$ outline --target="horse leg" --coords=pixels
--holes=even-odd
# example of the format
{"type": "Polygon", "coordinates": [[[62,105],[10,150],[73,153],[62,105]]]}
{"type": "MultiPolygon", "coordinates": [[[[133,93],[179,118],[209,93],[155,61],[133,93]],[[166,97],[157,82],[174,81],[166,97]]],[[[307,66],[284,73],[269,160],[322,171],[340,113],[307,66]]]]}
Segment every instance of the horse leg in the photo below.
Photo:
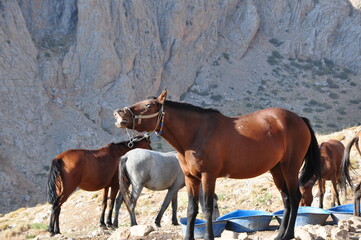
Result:
{"type": "Polygon", "coordinates": [[[319,182],[319,208],[323,208],[323,204],[325,189],[325,180],[321,178],[318,182],[319,182]]]}
{"type": "Polygon", "coordinates": [[[338,203],[336,204],[341,205],[339,197],[339,193],[337,189],[337,183],[335,178],[334,178],[331,180],[332,184],[332,200],[331,207],[334,207],[335,205],[336,200],[337,202],[338,203]]]}
{"type": "Polygon", "coordinates": [[[111,187],[110,200],[111,200],[110,203],[110,208],[108,212],[107,222],[106,222],[108,227],[112,227],[113,226],[112,223],[112,215],[114,207],[115,200],[117,193],[119,189],[119,187],[113,186],[111,187]]]}
{"type": "Polygon", "coordinates": [[[184,239],[187,240],[193,240],[194,238],[194,226],[196,217],[198,213],[199,190],[200,183],[199,179],[197,179],[191,176],[186,176],[185,179],[188,196],[187,218],[187,225],[185,237],[184,239]]]}
{"type": "Polygon", "coordinates": [[[213,208],[212,221],[217,220],[215,219],[219,218],[220,214],[219,215],[218,200],[218,196],[215,192],[214,194],[213,199],[213,208]]]}
{"type": "Polygon", "coordinates": [[[175,225],[179,225],[177,218],[177,214],[178,200],[177,202],[178,198],[178,192],[173,196],[172,203],[172,224],[175,225]]]}
{"type": "Polygon", "coordinates": [[[361,182],[355,187],[354,192],[354,214],[355,216],[359,216],[360,217],[361,215],[360,210],[360,206],[361,190],[361,182]]]}
{"type": "Polygon", "coordinates": [[[100,227],[104,227],[106,226],[104,220],[105,217],[105,213],[107,206],[108,195],[109,187],[105,187],[102,192],[103,199],[102,202],[102,210],[100,220],[100,227]]]}
{"type": "Polygon", "coordinates": [[[271,175],[272,174],[274,182],[281,194],[283,203],[284,205],[284,211],[279,230],[278,234],[274,239],[280,240],[285,233],[289,219],[290,213],[289,208],[290,210],[290,206],[288,192],[286,183],[282,175],[282,172],[278,163],[275,167],[270,170],[271,175]]]}
{"type": "MultiPolygon", "coordinates": [[[[177,196],[177,193],[179,190],[178,186],[173,185],[171,188],[169,188],[167,193],[160,210],[156,218],[155,223],[157,227],[158,227],[162,226],[160,225],[161,219],[165,211],[174,197],[175,196],[177,196]]],[[[174,221],[173,222],[174,224],[174,221]]]]}
{"type": "Polygon", "coordinates": [[[140,185],[134,186],[137,184],[132,183],[131,203],[129,207],[129,211],[131,222],[131,226],[138,225],[136,219],[135,213],[135,209],[137,202],[138,199],[142,191],[143,187],[143,185],[138,184],[140,185]]]}
{"type": "Polygon", "coordinates": [[[53,233],[51,234],[52,236],[58,234],[60,234],[59,219],[59,217],[61,209],[61,205],[59,203],[59,205],[54,208],[53,207],[54,215],[54,222],[53,233]]]}
{"type": "Polygon", "coordinates": [[[215,183],[216,179],[210,175],[213,175],[209,173],[204,173],[206,174],[202,174],[202,182],[203,196],[201,196],[204,200],[204,212],[206,223],[206,232],[204,238],[205,239],[214,239],[214,236],[212,222],[212,218],[214,203],[214,199],[215,183]]]}
{"type": "MultiPolygon", "coordinates": [[[[123,197],[121,193],[122,192],[118,192],[118,195],[115,201],[115,209],[113,221],[113,226],[117,228],[118,226],[118,222],[119,212],[121,205],[123,201],[123,197]]],[[[129,184],[127,188],[128,190],[129,186],[129,184]]]]}
{"type": "Polygon", "coordinates": [[[60,234],[59,223],[59,218],[61,207],[60,203],[57,200],[52,206],[50,221],[48,231],[50,232],[51,236],[53,236],[57,234],[60,234]]]}
{"type": "MultiPolygon", "coordinates": [[[[301,197],[301,193],[299,189],[298,174],[290,171],[291,165],[285,165],[277,164],[271,171],[275,183],[277,187],[281,192],[281,193],[285,207],[284,213],[281,224],[279,232],[275,239],[279,239],[284,240],[292,239],[294,236],[294,228],[298,210],[299,204],[301,197]],[[284,175],[286,172],[287,176],[284,175]]],[[[294,167],[293,170],[297,170],[294,167]]]]}
{"type": "MultiPolygon", "coordinates": [[[[59,220],[59,216],[61,211],[61,207],[63,203],[67,200],[70,195],[76,188],[78,184],[71,176],[63,172],[62,181],[62,186],[63,188],[55,201],[52,206],[52,210],[51,214],[49,227],[49,231],[51,234],[52,237],[56,234],[60,234],[59,220]]],[[[58,189],[57,187],[57,191],[61,191],[58,189]]]]}
{"type": "MultiPolygon", "coordinates": [[[[56,204],[53,205],[52,211],[52,215],[51,219],[53,219],[53,222],[52,227],[53,231],[51,232],[51,236],[53,236],[57,234],[60,234],[59,220],[59,216],[61,211],[61,207],[63,203],[67,200],[70,195],[72,191],[65,191],[67,190],[66,188],[62,196],[59,197],[60,201],[56,204]]],[[[75,190],[74,188],[73,190],[75,190]]]]}

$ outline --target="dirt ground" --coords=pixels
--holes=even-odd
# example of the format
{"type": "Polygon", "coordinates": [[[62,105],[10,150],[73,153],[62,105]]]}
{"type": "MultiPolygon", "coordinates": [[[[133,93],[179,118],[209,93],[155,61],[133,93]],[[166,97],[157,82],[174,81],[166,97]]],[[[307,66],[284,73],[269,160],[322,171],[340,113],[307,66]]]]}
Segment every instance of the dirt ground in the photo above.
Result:
{"type": "MultiPolygon", "coordinates": [[[[29,208],[23,208],[0,217],[0,239],[35,239],[40,240],[57,239],[61,240],[66,239],[84,239],[104,240],[109,238],[116,229],[103,229],[99,227],[99,218],[101,210],[101,191],[93,192],[88,192],[81,190],[77,190],[65,203],[62,208],[60,216],[60,229],[63,234],[50,237],[48,232],[46,231],[50,215],[50,204],[41,204],[35,207],[29,208]]],[[[237,209],[262,210],[272,213],[279,210],[283,209],[280,195],[274,184],[271,176],[268,172],[262,175],[251,179],[237,180],[222,178],[217,180],[216,189],[219,198],[218,203],[221,216],[237,209]]],[[[119,223],[122,234],[120,239],[183,239],[182,226],[171,226],[171,211],[170,206],[166,211],[162,219],[162,227],[158,228],[147,237],[135,238],[129,237],[130,221],[128,213],[124,205],[122,205],[119,216],[119,223]]],[[[138,201],[136,209],[136,216],[139,225],[154,225],[154,221],[164,199],[166,191],[156,192],[144,189],[138,201]]],[[[276,220],[272,220],[271,225],[272,230],[252,233],[248,234],[250,239],[272,239],[277,233],[278,224],[276,220]]],[[[184,187],[178,194],[178,219],[186,216],[187,202],[187,195],[184,187]]],[[[324,209],[331,207],[330,203],[331,197],[330,183],[327,182],[324,209]]],[[[361,181],[360,163],[361,159],[357,158],[355,165],[357,168],[353,175],[356,182],[361,181]]],[[[353,197],[352,191],[348,188],[348,196],[346,200],[341,197],[342,204],[353,203],[353,197]]],[[[337,135],[325,136],[320,140],[327,138],[339,138],[340,134],[337,135]]],[[[196,218],[204,219],[203,214],[200,212],[196,218]]],[[[359,127],[347,135],[352,135],[361,128],[359,127]]],[[[318,206],[317,197],[312,204],[318,206]]],[[[346,143],[350,137],[343,137],[346,143]]],[[[313,193],[317,195],[317,188],[315,187],[313,193]]]]}
{"type": "MultiPolygon", "coordinates": [[[[7,239],[35,239],[40,240],[61,239],[85,239],[104,240],[109,238],[116,229],[104,229],[99,227],[99,218],[101,210],[101,191],[95,192],[89,192],[78,190],[69,199],[63,206],[60,217],[60,227],[62,234],[50,237],[46,229],[29,229],[15,236],[5,235],[7,239]]],[[[217,181],[217,192],[219,196],[219,206],[221,216],[234,210],[239,209],[251,209],[262,210],[272,212],[283,209],[280,196],[276,188],[274,187],[269,174],[265,174],[256,178],[244,180],[221,179],[217,181]]],[[[162,227],[158,228],[147,237],[129,237],[129,231],[130,221],[129,216],[124,206],[122,206],[119,219],[122,239],[183,239],[182,225],[176,226],[171,225],[171,212],[170,208],[166,210],[162,220],[162,227]]],[[[166,192],[156,192],[144,190],[138,202],[136,212],[138,224],[143,225],[153,225],[156,216],[166,192]]],[[[48,224],[50,213],[50,205],[47,204],[23,210],[18,213],[14,218],[23,218],[22,214],[29,218],[29,222],[41,222],[45,225],[48,224]]],[[[272,220],[270,225],[271,231],[261,231],[248,234],[250,239],[272,239],[277,233],[278,224],[276,220],[272,220]]],[[[178,218],[186,216],[187,198],[185,188],[183,188],[179,194],[178,218]]],[[[326,207],[329,207],[330,194],[326,195],[326,207]]],[[[204,219],[202,213],[199,213],[198,218],[204,219]]],[[[351,198],[346,201],[342,203],[351,203],[351,198]]]]}

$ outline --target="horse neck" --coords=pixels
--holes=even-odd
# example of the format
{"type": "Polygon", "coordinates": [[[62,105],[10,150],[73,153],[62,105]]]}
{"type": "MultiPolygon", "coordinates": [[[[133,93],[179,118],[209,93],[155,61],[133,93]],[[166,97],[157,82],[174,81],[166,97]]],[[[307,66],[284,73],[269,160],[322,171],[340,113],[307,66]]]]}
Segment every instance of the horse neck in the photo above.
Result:
{"type": "Polygon", "coordinates": [[[128,150],[131,150],[123,143],[119,143],[115,144],[112,144],[112,146],[110,146],[110,149],[112,153],[115,158],[118,158],[125,154],[128,150]]]}
{"type": "Polygon", "coordinates": [[[184,110],[179,108],[169,107],[165,107],[164,111],[165,115],[163,131],[161,135],[167,142],[175,148],[178,152],[183,153],[187,148],[191,144],[195,134],[197,133],[201,126],[207,122],[206,119],[209,115],[189,110],[184,110]]]}

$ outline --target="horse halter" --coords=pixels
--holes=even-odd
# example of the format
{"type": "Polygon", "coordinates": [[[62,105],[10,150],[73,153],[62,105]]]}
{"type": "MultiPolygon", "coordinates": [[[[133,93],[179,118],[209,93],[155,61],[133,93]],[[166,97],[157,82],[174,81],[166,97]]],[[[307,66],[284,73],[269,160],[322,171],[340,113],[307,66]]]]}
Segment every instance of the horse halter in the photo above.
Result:
{"type": "Polygon", "coordinates": [[[142,137],[131,137],[127,145],[129,149],[130,148],[133,148],[134,144],[134,143],[142,141],[144,139],[149,139],[150,137],[149,133],[145,133],[142,137]]]}
{"type": "MultiPolygon", "coordinates": [[[[157,135],[161,135],[164,124],[164,120],[165,112],[163,111],[164,107],[164,104],[161,104],[161,107],[158,112],[152,114],[142,115],[141,114],[137,115],[132,112],[129,107],[125,107],[124,109],[128,110],[130,113],[132,117],[133,125],[133,130],[135,130],[135,120],[138,119],[138,123],[140,126],[142,118],[143,119],[147,119],[157,117],[157,122],[153,131],[150,132],[156,132],[157,135]],[[160,125],[160,129],[161,130],[157,131],[156,130],[159,124],[160,125]]],[[[129,133],[128,134],[129,136],[129,133]]],[[[132,140],[132,137],[131,138],[132,140]]]]}

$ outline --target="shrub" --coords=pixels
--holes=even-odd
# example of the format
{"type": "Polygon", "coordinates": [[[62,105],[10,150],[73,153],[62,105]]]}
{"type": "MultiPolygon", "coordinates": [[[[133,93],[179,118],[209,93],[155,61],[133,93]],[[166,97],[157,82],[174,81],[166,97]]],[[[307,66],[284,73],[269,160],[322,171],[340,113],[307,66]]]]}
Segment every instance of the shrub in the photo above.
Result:
{"type": "Polygon", "coordinates": [[[339,97],[339,95],[335,93],[331,92],[330,91],[329,96],[331,99],[338,99],[339,97]]]}
{"type": "Polygon", "coordinates": [[[223,53],[223,57],[228,61],[229,61],[229,54],[227,53],[223,53]]]}
{"type": "Polygon", "coordinates": [[[211,99],[215,101],[219,101],[223,98],[222,97],[221,95],[213,95],[212,94],[211,99]]]}
{"type": "Polygon", "coordinates": [[[303,112],[308,113],[312,113],[313,111],[313,109],[308,107],[307,108],[303,108],[303,112]]]}
{"type": "Polygon", "coordinates": [[[269,40],[270,43],[277,47],[278,47],[284,43],[282,42],[281,42],[274,38],[273,38],[269,40]]]}
{"type": "Polygon", "coordinates": [[[278,59],[274,58],[273,56],[269,56],[267,59],[267,63],[269,63],[271,65],[277,65],[279,63],[278,59]]]}
{"type": "Polygon", "coordinates": [[[283,58],[281,54],[277,51],[272,51],[272,56],[277,59],[282,59],[283,58]]]}
{"type": "Polygon", "coordinates": [[[48,225],[43,223],[34,223],[30,225],[30,228],[33,229],[47,230],[48,229],[48,225]]]}
{"type": "Polygon", "coordinates": [[[326,80],[329,88],[337,89],[340,87],[332,81],[333,80],[329,78],[326,80]]]}

